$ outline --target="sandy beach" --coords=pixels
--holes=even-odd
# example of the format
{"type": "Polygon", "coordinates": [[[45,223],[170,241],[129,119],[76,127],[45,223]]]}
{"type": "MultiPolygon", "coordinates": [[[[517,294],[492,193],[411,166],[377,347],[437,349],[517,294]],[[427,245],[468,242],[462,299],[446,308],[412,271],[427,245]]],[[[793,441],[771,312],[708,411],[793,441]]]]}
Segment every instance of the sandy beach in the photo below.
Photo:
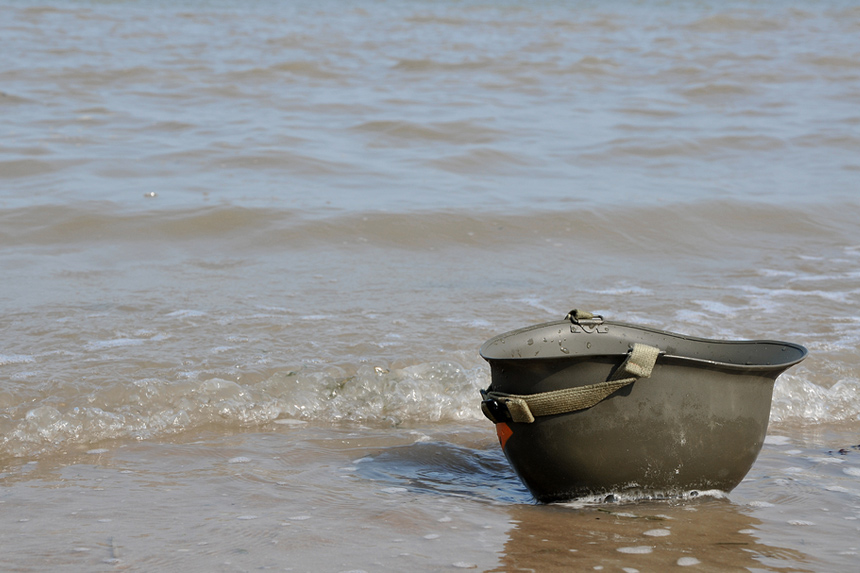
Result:
{"type": "Polygon", "coordinates": [[[833,571],[850,569],[856,558],[860,497],[856,484],[860,466],[860,450],[847,444],[844,431],[811,432],[783,427],[775,428],[748,478],[732,494],[675,499],[535,505],[507,467],[487,429],[475,426],[411,428],[319,427],[312,424],[276,424],[266,430],[239,433],[207,432],[179,441],[97,444],[103,446],[6,468],[2,501],[4,569],[18,571],[128,570],[303,571],[433,571],[466,569],[488,571],[559,570],[652,571],[683,566],[699,571],[833,571]]]}

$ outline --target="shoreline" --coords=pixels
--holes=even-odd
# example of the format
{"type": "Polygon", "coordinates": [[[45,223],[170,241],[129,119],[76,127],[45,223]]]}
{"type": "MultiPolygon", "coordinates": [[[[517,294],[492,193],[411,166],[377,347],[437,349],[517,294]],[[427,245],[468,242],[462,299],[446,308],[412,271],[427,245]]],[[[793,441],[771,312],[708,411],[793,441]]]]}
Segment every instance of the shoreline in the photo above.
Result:
{"type": "Polygon", "coordinates": [[[692,499],[582,505],[536,505],[505,469],[493,437],[484,425],[438,426],[392,429],[292,424],[232,433],[204,432],[171,440],[99,444],[80,454],[52,456],[3,469],[0,536],[6,541],[8,566],[20,570],[99,568],[218,570],[369,571],[469,569],[491,571],[561,567],[651,570],[678,565],[695,566],[693,570],[822,570],[848,567],[856,559],[860,512],[860,451],[827,456],[828,446],[812,437],[826,435],[830,441],[851,442],[856,425],[793,429],[778,424],[745,482],[724,498],[702,496],[692,499]],[[465,463],[489,455],[476,476],[465,463]]]}

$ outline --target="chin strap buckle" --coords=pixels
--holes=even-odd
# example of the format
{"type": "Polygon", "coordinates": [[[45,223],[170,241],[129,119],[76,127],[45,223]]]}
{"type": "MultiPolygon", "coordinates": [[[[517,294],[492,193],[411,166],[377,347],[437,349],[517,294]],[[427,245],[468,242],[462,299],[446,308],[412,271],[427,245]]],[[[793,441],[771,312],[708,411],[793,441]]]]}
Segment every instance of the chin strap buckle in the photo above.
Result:
{"type": "Polygon", "coordinates": [[[571,321],[571,333],[583,333],[587,334],[598,333],[608,333],[607,326],[604,325],[604,320],[603,316],[593,314],[589,312],[577,309],[572,309],[564,319],[571,321]]]}

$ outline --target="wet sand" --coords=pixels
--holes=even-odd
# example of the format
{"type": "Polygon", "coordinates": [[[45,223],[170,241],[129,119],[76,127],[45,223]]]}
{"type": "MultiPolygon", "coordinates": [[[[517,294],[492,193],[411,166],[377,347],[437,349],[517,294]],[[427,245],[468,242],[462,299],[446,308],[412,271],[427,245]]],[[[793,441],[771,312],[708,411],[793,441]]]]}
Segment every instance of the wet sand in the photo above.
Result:
{"type": "Polygon", "coordinates": [[[486,425],[416,427],[411,429],[321,426],[293,422],[241,433],[202,431],[194,439],[105,443],[93,448],[3,466],[0,531],[6,570],[25,571],[51,570],[242,571],[428,571],[469,569],[487,571],[561,570],[654,571],[680,566],[700,571],[846,571],[857,561],[860,508],[860,451],[854,431],[774,427],[757,463],[745,481],[729,496],[701,496],[683,499],[535,505],[509,471],[486,425]]]}

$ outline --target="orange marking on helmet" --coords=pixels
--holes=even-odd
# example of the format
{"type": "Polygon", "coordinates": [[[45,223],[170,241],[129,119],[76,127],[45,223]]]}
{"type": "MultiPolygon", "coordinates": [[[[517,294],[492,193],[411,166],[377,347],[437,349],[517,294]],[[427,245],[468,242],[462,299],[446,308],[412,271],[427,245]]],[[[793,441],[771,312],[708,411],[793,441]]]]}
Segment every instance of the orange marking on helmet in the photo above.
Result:
{"type": "Polygon", "coordinates": [[[502,449],[504,449],[507,441],[512,436],[513,432],[507,423],[497,423],[496,426],[496,430],[502,449]]]}

